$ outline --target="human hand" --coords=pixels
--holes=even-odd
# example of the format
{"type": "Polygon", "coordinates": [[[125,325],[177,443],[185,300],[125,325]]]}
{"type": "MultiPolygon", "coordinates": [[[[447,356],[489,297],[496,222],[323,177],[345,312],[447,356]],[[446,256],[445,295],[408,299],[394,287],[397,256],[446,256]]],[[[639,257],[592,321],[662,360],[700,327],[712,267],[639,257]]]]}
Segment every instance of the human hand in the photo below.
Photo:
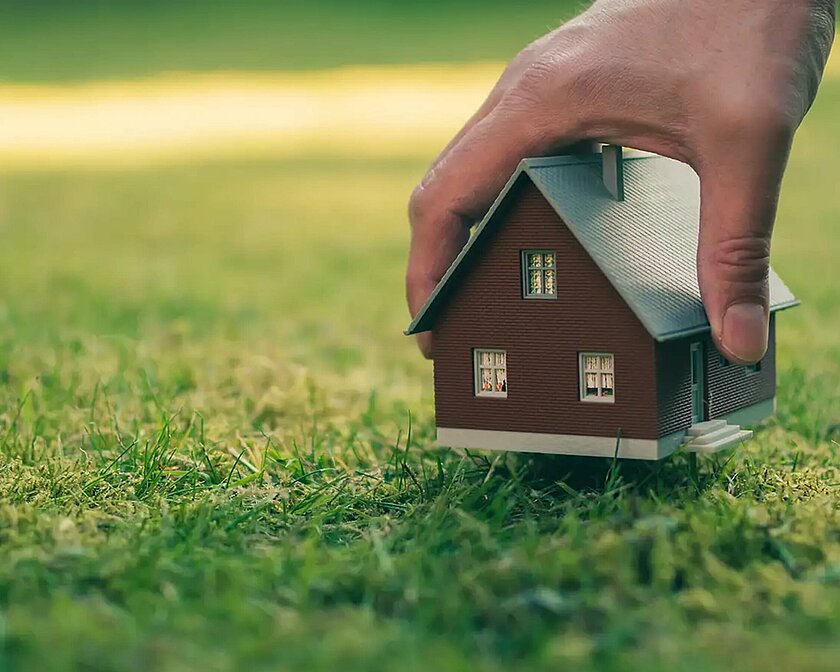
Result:
{"type": "MultiPolygon", "coordinates": [[[[701,215],[697,270],[701,293],[717,347],[729,360],[746,365],[763,357],[768,341],[768,274],[771,236],[781,182],[794,133],[813,101],[834,37],[835,13],[834,0],[601,0],[579,17],[528,46],[512,61],[481,107],[441,153],[411,197],[409,207],[412,235],[406,280],[408,305],[412,316],[417,313],[468,238],[469,227],[485,214],[522,157],[546,155],[579,140],[596,140],[654,152],[689,163],[701,178],[701,215]]],[[[431,334],[417,336],[422,353],[431,357],[431,334]]]]}

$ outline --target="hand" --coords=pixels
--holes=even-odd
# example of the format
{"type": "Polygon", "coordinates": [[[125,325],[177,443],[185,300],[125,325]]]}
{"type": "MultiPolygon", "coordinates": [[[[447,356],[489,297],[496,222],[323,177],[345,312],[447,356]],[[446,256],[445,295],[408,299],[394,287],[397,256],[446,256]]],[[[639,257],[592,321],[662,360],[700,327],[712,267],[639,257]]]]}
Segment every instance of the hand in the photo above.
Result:
{"type": "MultiPolygon", "coordinates": [[[[579,140],[596,140],[650,151],[689,163],[701,178],[701,214],[698,267],[701,292],[717,346],[732,362],[755,363],[766,351],[768,336],[768,273],[771,235],[780,187],[794,133],[814,99],[834,37],[834,0],[600,0],[576,19],[526,47],[507,68],[485,102],[439,156],[412,195],[409,207],[412,235],[407,274],[407,297],[411,315],[416,314],[467,240],[469,227],[483,216],[522,157],[546,155],[579,140]]],[[[419,334],[419,346],[427,358],[431,353],[430,333],[419,334]]]]}

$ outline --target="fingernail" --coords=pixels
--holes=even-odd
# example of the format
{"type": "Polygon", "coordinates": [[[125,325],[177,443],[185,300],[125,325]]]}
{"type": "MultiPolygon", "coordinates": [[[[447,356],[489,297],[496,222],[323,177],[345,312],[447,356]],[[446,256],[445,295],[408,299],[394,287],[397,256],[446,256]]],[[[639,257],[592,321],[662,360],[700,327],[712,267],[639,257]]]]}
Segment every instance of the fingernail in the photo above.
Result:
{"type": "Polygon", "coordinates": [[[747,303],[730,305],[723,318],[721,343],[724,349],[735,358],[744,362],[755,362],[761,359],[766,352],[768,341],[768,325],[764,308],[761,304],[747,303]]]}

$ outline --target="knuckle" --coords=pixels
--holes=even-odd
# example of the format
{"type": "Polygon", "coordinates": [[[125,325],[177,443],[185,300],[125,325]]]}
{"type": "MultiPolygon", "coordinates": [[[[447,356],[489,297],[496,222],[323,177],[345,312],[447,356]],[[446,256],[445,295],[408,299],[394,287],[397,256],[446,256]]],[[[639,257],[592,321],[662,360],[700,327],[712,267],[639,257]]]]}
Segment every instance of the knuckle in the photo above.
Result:
{"type": "Polygon", "coordinates": [[[795,116],[789,106],[775,100],[763,102],[755,112],[752,121],[757,131],[764,137],[768,137],[772,139],[786,140],[790,138],[795,130],[796,126],[795,116]]]}
{"type": "Polygon", "coordinates": [[[544,97],[554,77],[554,69],[551,63],[541,59],[529,63],[523,70],[509,92],[508,99],[536,102],[544,97]]]}
{"type": "Polygon", "coordinates": [[[416,258],[410,257],[406,269],[405,278],[407,287],[412,290],[421,288],[430,281],[427,271],[416,258]]]}
{"type": "Polygon", "coordinates": [[[588,67],[581,67],[575,54],[555,50],[548,52],[544,52],[539,59],[529,64],[520,74],[516,81],[506,92],[497,109],[501,112],[516,114],[527,114],[529,119],[528,132],[537,143],[550,140],[558,131],[558,121],[564,115],[558,115],[558,102],[566,104],[567,116],[571,116],[570,112],[584,96],[578,95],[580,87],[589,88],[586,82],[581,83],[592,70],[588,67]]]}
{"type": "Polygon", "coordinates": [[[721,280],[742,296],[756,296],[761,297],[765,294],[769,271],[770,243],[768,239],[752,236],[736,236],[725,239],[717,244],[713,257],[714,267],[721,280]]]}
{"type": "Polygon", "coordinates": [[[424,219],[429,210],[431,203],[431,191],[428,178],[424,178],[422,182],[415,187],[409,199],[408,210],[410,224],[413,226],[424,219]]]}
{"type": "Polygon", "coordinates": [[[797,124],[792,105],[787,104],[779,92],[772,90],[761,92],[740,87],[734,90],[724,92],[710,100],[709,104],[713,105],[711,117],[717,133],[727,137],[752,138],[758,141],[786,141],[791,138],[797,124]]]}
{"type": "Polygon", "coordinates": [[[535,62],[545,50],[546,47],[550,42],[552,38],[552,33],[548,33],[530,43],[520,50],[510,64],[521,67],[523,69],[527,69],[528,65],[535,62]]]}

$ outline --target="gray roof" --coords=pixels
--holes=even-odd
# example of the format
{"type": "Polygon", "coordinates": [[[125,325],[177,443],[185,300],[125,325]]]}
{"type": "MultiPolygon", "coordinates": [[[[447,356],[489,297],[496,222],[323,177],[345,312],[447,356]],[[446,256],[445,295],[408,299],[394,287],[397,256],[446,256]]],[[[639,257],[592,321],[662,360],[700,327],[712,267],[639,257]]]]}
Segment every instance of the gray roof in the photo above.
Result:
{"type": "MultiPolygon", "coordinates": [[[[658,342],[709,330],[709,325],[700,296],[696,268],[696,251],[699,226],[699,181],[692,168],[671,159],[634,152],[626,156],[624,162],[625,200],[614,200],[603,184],[600,154],[523,160],[471,238],[406,331],[409,335],[431,329],[439,303],[444,299],[446,288],[461,263],[490,223],[497,208],[523,173],[530,178],[648,331],[658,342]]],[[[797,305],[798,301],[772,269],[769,276],[770,310],[775,311],[797,305]]]]}

